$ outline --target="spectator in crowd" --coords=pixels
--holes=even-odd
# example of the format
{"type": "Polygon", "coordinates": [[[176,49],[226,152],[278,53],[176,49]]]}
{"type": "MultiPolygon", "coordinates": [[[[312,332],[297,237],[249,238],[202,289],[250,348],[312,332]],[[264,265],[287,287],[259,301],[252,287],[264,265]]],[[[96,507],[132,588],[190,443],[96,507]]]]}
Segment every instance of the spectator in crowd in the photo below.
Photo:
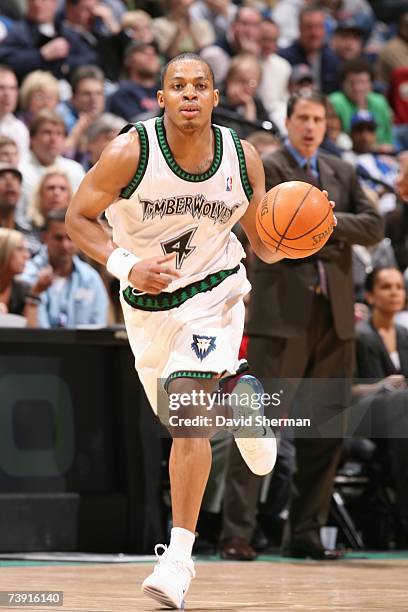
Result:
{"type": "Polygon", "coordinates": [[[104,86],[104,75],[102,71],[99,67],[92,65],[79,67],[72,76],[71,84],[72,90],[72,97],[70,101],[63,103],[64,110],[60,114],[64,116],[66,127],[70,134],[75,127],[80,132],[84,130],[89,126],[93,119],[97,117],[103,112],[105,103],[104,86]]]}
{"type": "Polygon", "coordinates": [[[289,94],[292,95],[302,90],[308,90],[312,91],[317,89],[315,79],[312,70],[308,64],[298,64],[292,68],[289,79],[288,86],[289,94]]]}
{"type": "Polygon", "coordinates": [[[326,130],[325,138],[321,146],[325,151],[341,158],[342,153],[351,149],[352,147],[352,142],[350,136],[343,131],[341,121],[329,101],[327,101],[326,130]]]}
{"type": "MultiPolygon", "coordinates": [[[[284,181],[303,180],[327,190],[336,203],[337,226],[333,236],[317,256],[296,260],[285,259],[270,267],[255,259],[250,306],[248,359],[256,376],[264,379],[268,391],[270,379],[334,378],[343,382],[327,393],[315,393],[312,406],[314,424],[330,411],[330,419],[337,414],[343,427],[349,395],[348,382],[353,374],[354,301],[351,268],[351,247],[352,243],[373,244],[382,238],[381,219],[360,186],[354,169],[346,162],[318,151],[326,130],[326,107],[324,97],[319,93],[302,92],[289,99],[287,115],[288,139],[282,149],[264,157],[267,190],[284,181]],[[328,397],[338,405],[327,406],[328,397]]],[[[320,431],[321,438],[295,438],[297,471],[294,476],[294,484],[297,494],[293,497],[284,542],[284,555],[298,557],[311,557],[319,560],[339,558],[339,552],[326,550],[320,540],[320,527],[325,524],[330,502],[333,482],[342,447],[340,426],[339,437],[326,436],[320,431]]],[[[240,558],[235,544],[235,554],[230,548],[230,540],[239,536],[243,542],[242,547],[247,550],[252,536],[261,481],[244,469],[240,455],[231,448],[224,504],[225,526],[221,551],[228,558],[240,558]]],[[[296,391],[288,388],[288,397],[296,391]]]]}
{"type": "Polygon", "coordinates": [[[0,135],[0,162],[9,164],[16,167],[19,163],[19,153],[18,148],[16,143],[13,139],[6,136],[0,135]]]}
{"type": "Polygon", "coordinates": [[[59,168],[51,166],[46,171],[40,180],[37,188],[33,195],[27,211],[27,220],[30,224],[31,228],[30,235],[30,242],[34,247],[30,247],[30,251],[34,254],[39,251],[42,243],[42,237],[45,227],[45,222],[48,215],[52,210],[64,210],[67,208],[72,195],[71,185],[65,172],[59,168]]]}
{"type": "Polygon", "coordinates": [[[38,323],[38,308],[41,294],[48,285],[50,280],[48,271],[43,272],[32,286],[19,278],[24,269],[29,256],[24,237],[21,233],[15,229],[0,228],[0,314],[14,314],[26,317],[28,327],[36,327],[38,323]]]}
{"type": "Polygon", "coordinates": [[[104,113],[93,121],[85,132],[85,157],[83,161],[83,164],[86,171],[90,169],[98,160],[104,148],[110,141],[114,139],[126,124],[125,120],[117,116],[110,113],[104,113]]]}
{"type": "Polygon", "coordinates": [[[152,27],[152,17],[145,10],[138,10],[126,11],[122,17],[121,24],[122,29],[129,39],[138,42],[149,44],[154,43],[154,35],[152,27]]]}
{"type": "Polygon", "coordinates": [[[396,182],[396,186],[400,196],[403,201],[408,201],[408,150],[399,155],[399,162],[400,166],[399,171],[396,182]]]}
{"type": "Polygon", "coordinates": [[[196,0],[192,5],[190,11],[191,17],[193,21],[205,20],[213,25],[216,37],[222,37],[228,29],[232,22],[238,9],[237,5],[230,0],[196,0]]]}
{"type": "Polygon", "coordinates": [[[165,55],[169,59],[181,53],[188,52],[192,52],[197,53],[203,48],[214,43],[215,39],[214,31],[210,22],[205,19],[192,19],[190,10],[193,0],[166,0],[166,12],[165,16],[154,19],[153,24],[153,31],[161,54],[165,55]]]}
{"type": "Polygon", "coordinates": [[[19,206],[19,215],[25,217],[30,199],[37,186],[40,179],[49,167],[56,165],[66,172],[73,192],[77,189],[85,173],[80,164],[62,156],[65,145],[66,131],[63,119],[58,114],[45,110],[36,116],[30,126],[31,147],[29,155],[20,165],[20,169],[23,175],[23,199],[19,206]]]}
{"type": "Polygon", "coordinates": [[[359,401],[351,407],[350,424],[353,435],[376,438],[383,438],[389,460],[395,493],[395,502],[400,528],[397,533],[397,548],[405,548],[408,544],[408,490],[407,486],[408,464],[408,414],[406,409],[408,396],[407,386],[408,368],[408,330],[395,322],[396,315],[404,308],[406,297],[404,280],[400,271],[393,267],[383,267],[374,270],[368,275],[366,283],[366,296],[371,309],[371,315],[368,321],[361,322],[357,327],[356,341],[357,367],[356,375],[358,380],[353,388],[354,394],[359,401]],[[362,382],[370,378],[370,382],[362,382]]]}
{"type": "Polygon", "coordinates": [[[393,134],[396,147],[398,151],[408,150],[408,52],[407,54],[407,62],[405,66],[394,68],[391,73],[388,95],[389,101],[394,112],[394,119],[393,134]]]}
{"type": "Polygon", "coordinates": [[[376,131],[377,125],[374,116],[368,111],[360,110],[351,117],[350,132],[353,146],[351,151],[348,151],[343,154],[343,159],[353,164],[362,180],[365,185],[377,193],[379,200],[379,209],[382,214],[394,209],[396,204],[396,199],[394,191],[394,184],[398,171],[398,163],[394,157],[383,153],[376,152],[376,131]]]}
{"type": "Polygon", "coordinates": [[[264,122],[269,120],[269,116],[257,95],[257,91],[262,77],[262,72],[260,64],[256,56],[248,53],[243,53],[233,57],[225,81],[225,85],[221,93],[219,104],[213,111],[213,121],[234,128],[240,138],[245,138],[264,122]]]}
{"type": "Polygon", "coordinates": [[[17,204],[21,194],[21,189],[22,175],[16,166],[8,163],[0,162],[0,227],[4,227],[10,229],[17,229],[15,219],[15,213],[17,204]]]}
{"type": "Polygon", "coordinates": [[[44,239],[44,244],[39,253],[26,264],[22,278],[31,285],[35,285],[43,270],[52,267],[52,281],[48,288],[41,294],[41,302],[38,309],[38,322],[40,327],[50,328],[67,327],[75,327],[79,325],[106,325],[107,317],[108,300],[106,290],[100,277],[94,268],[80,259],[76,254],[76,248],[68,236],[65,227],[65,210],[54,210],[49,213],[46,220],[44,239]]]}
{"type": "Polygon", "coordinates": [[[373,92],[372,87],[372,70],[369,61],[357,59],[344,64],[341,75],[341,90],[330,95],[330,101],[341,120],[344,131],[350,134],[351,120],[352,116],[359,110],[368,110],[374,117],[377,124],[376,137],[379,148],[385,151],[389,151],[393,149],[392,144],[392,113],[387,101],[383,95],[373,92]]]}
{"type": "Polygon", "coordinates": [[[160,73],[160,58],[155,45],[133,42],[126,51],[124,63],[127,79],[120,82],[118,90],[107,99],[107,110],[112,113],[121,117],[130,122],[149,115],[153,116],[158,113],[157,95],[160,73]]]}
{"type": "Polygon", "coordinates": [[[22,190],[22,175],[16,166],[6,163],[0,163],[0,227],[17,230],[23,234],[25,239],[27,248],[31,254],[36,253],[39,247],[38,240],[32,233],[32,229],[29,222],[25,220],[18,222],[16,217],[17,205],[21,198],[22,190]]]}
{"type": "Polygon", "coordinates": [[[35,70],[23,79],[20,89],[20,117],[28,127],[34,117],[41,111],[45,109],[52,111],[60,111],[59,102],[59,86],[58,81],[50,72],[39,70],[35,70]]]}
{"type": "Polygon", "coordinates": [[[29,146],[29,134],[27,129],[23,122],[16,118],[14,114],[17,106],[18,96],[18,85],[16,76],[12,70],[6,65],[0,65],[0,134],[12,138],[17,143],[19,150],[19,155],[21,160],[28,152],[29,146]]]}
{"type": "Polygon", "coordinates": [[[278,136],[266,131],[257,131],[248,136],[247,141],[251,143],[255,148],[261,157],[267,154],[274,152],[280,148],[282,144],[278,136]]]}
{"type": "Polygon", "coordinates": [[[65,142],[65,147],[64,151],[66,155],[79,161],[81,161],[83,154],[83,147],[84,133],[94,120],[99,117],[104,110],[105,105],[104,78],[103,72],[96,66],[81,66],[73,75],[71,83],[72,89],[72,99],[68,102],[64,103],[64,110],[60,113],[64,120],[67,127],[68,135],[65,142]]]}
{"type": "Polygon", "coordinates": [[[122,60],[123,51],[129,41],[127,35],[121,31],[120,24],[109,5],[98,0],[65,0],[66,25],[79,36],[86,53],[80,65],[90,65],[95,64],[101,67],[107,79],[113,82],[117,82],[122,60]]]}
{"type": "Polygon", "coordinates": [[[279,48],[284,48],[288,47],[295,42],[299,35],[299,12],[304,6],[304,0],[283,0],[277,2],[272,11],[272,17],[279,27],[279,37],[278,44],[279,48]]]}
{"type": "Polygon", "coordinates": [[[408,10],[400,16],[398,23],[398,29],[396,34],[382,49],[379,54],[376,66],[376,77],[388,87],[391,79],[391,74],[394,69],[407,66],[408,60],[408,10]]]}
{"type": "Polygon", "coordinates": [[[57,79],[68,78],[73,69],[84,63],[91,63],[94,58],[89,56],[89,51],[81,41],[79,35],[56,18],[57,8],[57,0],[27,0],[27,6],[26,15],[24,19],[15,23],[10,29],[7,36],[0,46],[0,61],[8,65],[16,74],[19,80],[34,70],[46,70],[52,73],[57,79]]]}
{"type": "Polygon", "coordinates": [[[360,58],[363,51],[363,32],[356,19],[348,19],[338,23],[330,42],[330,46],[337,56],[341,65],[345,62],[360,58]]]}
{"type": "Polygon", "coordinates": [[[310,6],[301,10],[299,14],[299,37],[293,44],[286,48],[279,51],[280,55],[289,61],[292,66],[299,64],[309,64],[313,72],[318,89],[326,93],[334,92],[338,87],[339,60],[334,52],[325,41],[325,15],[324,10],[314,6],[310,6]]]}
{"type": "Polygon", "coordinates": [[[213,70],[216,84],[220,84],[224,81],[232,58],[241,53],[251,53],[259,57],[260,55],[260,44],[262,16],[259,10],[253,7],[241,6],[237,10],[233,21],[225,34],[217,39],[214,45],[209,45],[201,51],[201,55],[210,65],[213,70]]]}
{"type": "Polygon", "coordinates": [[[286,104],[288,97],[288,86],[290,74],[292,69],[288,61],[277,54],[277,42],[279,34],[278,26],[271,19],[264,19],[261,24],[260,46],[261,54],[262,79],[258,92],[259,97],[268,113],[271,119],[278,127],[281,132],[285,132],[284,123],[286,111],[286,104]]]}

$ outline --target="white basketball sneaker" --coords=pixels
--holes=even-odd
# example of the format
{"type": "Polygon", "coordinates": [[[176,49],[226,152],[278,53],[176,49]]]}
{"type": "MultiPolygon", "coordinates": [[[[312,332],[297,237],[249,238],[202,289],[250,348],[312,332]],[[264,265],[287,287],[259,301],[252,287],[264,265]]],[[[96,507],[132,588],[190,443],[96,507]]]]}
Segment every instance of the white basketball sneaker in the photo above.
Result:
{"type": "Polygon", "coordinates": [[[273,468],[275,464],[277,455],[277,443],[273,432],[271,428],[255,424],[255,416],[264,416],[263,405],[256,412],[251,406],[250,398],[255,395],[260,398],[264,392],[262,385],[256,378],[250,375],[244,375],[239,380],[231,392],[232,397],[231,404],[234,419],[240,418],[244,420],[251,416],[251,425],[242,425],[233,432],[234,438],[240,452],[249,469],[255,474],[261,476],[268,474],[273,468]]]}
{"type": "Polygon", "coordinates": [[[172,609],[183,610],[185,605],[185,596],[189,588],[191,580],[195,577],[194,563],[191,559],[185,560],[178,559],[171,555],[170,551],[166,545],[160,544],[155,546],[155,553],[158,560],[153,572],[145,579],[142,585],[142,592],[159,603],[172,609]],[[164,551],[161,555],[157,554],[160,547],[164,551]]]}

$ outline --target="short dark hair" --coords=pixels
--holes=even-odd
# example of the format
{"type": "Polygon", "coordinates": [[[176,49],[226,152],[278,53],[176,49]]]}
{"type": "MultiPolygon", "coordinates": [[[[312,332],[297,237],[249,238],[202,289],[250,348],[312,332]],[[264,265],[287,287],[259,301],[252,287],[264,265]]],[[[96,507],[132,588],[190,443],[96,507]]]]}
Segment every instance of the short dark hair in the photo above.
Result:
{"type": "Polygon", "coordinates": [[[381,272],[385,270],[396,270],[400,272],[399,268],[395,266],[391,265],[380,266],[376,267],[369,272],[366,277],[365,284],[365,291],[371,293],[373,290],[378,277],[381,272]]]}
{"type": "Polygon", "coordinates": [[[197,61],[207,66],[208,70],[209,70],[213,87],[215,84],[215,80],[214,73],[209,63],[197,54],[193,53],[183,53],[176,56],[169,61],[163,68],[161,72],[161,88],[163,88],[165,78],[169,67],[174,63],[181,61],[197,61]]]}
{"type": "Polygon", "coordinates": [[[92,65],[84,65],[75,70],[72,77],[71,81],[71,85],[73,94],[75,94],[81,81],[87,79],[93,79],[98,81],[104,84],[104,74],[102,70],[98,66],[92,65]]]}
{"type": "Polygon", "coordinates": [[[33,120],[30,124],[29,128],[30,138],[34,137],[40,128],[43,124],[48,122],[63,127],[64,133],[67,132],[65,123],[62,117],[56,112],[52,111],[48,109],[43,109],[35,116],[33,120]]]}
{"type": "Polygon", "coordinates": [[[353,74],[368,73],[372,82],[374,75],[373,70],[370,62],[364,59],[358,58],[349,61],[344,64],[341,71],[340,78],[341,83],[343,83],[349,74],[353,74]]]}
{"type": "Polygon", "coordinates": [[[67,211],[67,209],[54,209],[56,210],[51,210],[47,215],[45,220],[45,224],[44,231],[49,231],[49,229],[52,223],[55,222],[62,223],[60,222],[65,223],[65,218],[67,211]]]}
{"type": "Polygon", "coordinates": [[[305,16],[312,13],[319,12],[325,14],[325,12],[321,5],[316,3],[311,5],[305,6],[304,7],[300,9],[298,16],[298,23],[301,24],[304,17],[305,16]]]}
{"type": "Polygon", "coordinates": [[[287,118],[291,117],[299,101],[304,100],[318,104],[323,105],[326,115],[328,110],[327,99],[325,95],[319,92],[315,91],[306,90],[302,91],[302,90],[298,92],[291,95],[288,101],[287,106],[287,118]]]}

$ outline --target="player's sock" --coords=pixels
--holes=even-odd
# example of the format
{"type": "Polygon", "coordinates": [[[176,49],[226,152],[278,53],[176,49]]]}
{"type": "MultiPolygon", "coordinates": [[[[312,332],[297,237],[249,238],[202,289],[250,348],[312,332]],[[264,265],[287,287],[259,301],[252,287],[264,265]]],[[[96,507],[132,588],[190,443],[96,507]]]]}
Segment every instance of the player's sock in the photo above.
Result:
{"type": "Polygon", "coordinates": [[[172,528],[169,549],[169,553],[176,558],[185,559],[189,559],[191,556],[194,543],[195,539],[195,534],[183,528],[175,527],[177,528],[172,528]]]}

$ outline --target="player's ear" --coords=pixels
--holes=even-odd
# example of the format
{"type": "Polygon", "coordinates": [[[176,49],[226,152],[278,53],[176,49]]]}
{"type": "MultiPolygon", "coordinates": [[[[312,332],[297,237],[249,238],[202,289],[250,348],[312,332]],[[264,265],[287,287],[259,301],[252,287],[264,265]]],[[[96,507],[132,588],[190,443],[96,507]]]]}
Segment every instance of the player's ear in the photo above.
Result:
{"type": "Polygon", "coordinates": [[[214,89],[214,107],[217,107],[219,103],[219,91],[218,89],[214,89]]]}
{"type": "Polygon", "coordinates": [[[157,93],[157,99],[159,107],[163,109],[164,107],[164,94],[163,90],[159,90],[157,93]]]}

